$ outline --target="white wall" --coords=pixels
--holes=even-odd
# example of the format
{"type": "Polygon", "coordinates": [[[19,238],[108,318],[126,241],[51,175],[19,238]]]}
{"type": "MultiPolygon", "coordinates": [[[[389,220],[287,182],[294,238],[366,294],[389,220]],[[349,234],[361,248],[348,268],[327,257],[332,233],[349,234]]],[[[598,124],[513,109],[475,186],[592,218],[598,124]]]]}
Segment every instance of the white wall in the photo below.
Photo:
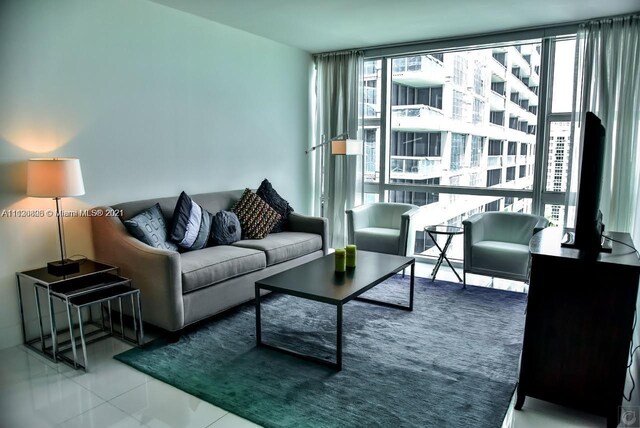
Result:
{"type": "MultiPolygon", "coordinates": [[[[145,0],[13,0],[0,2],[0,209],[52,209],[54,201],[25,197],[26,159],[33,157],[67,156],[81,158],[86,195],[63,200],[66,209],[178,194],[182,190],[192,193],[258,186],[266,176],[297,211],[307,213],[310,206],[309,164],[303,150],[309,145],[309,83],[313,60],[308,53],[145,0]]],[[[0,217],[0,349],[22,342],[14,272],[38,267],[58,256],[55,218],[32,219],[0,217]]],[[[92,254],[89,222],[87,218],[66,220],[68,254],[92,254]]]]}

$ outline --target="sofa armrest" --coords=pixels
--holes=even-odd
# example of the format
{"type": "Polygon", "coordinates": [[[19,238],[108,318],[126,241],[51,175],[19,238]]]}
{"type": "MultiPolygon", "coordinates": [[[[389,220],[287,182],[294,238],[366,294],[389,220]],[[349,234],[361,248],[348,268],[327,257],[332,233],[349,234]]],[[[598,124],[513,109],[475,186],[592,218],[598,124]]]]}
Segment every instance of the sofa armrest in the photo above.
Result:
{"type": "Polygon", "coordinates": [[[413,221],[413,217],[420,211],[420,207],[414,207],[402,214],[401,219],[400,238],[399,251],[401,256],[413,254],[415,247],[415,224],[413,221]]]}
{"type": "MultiPolygon", "coordinates": [[[[94,248],[96,259],[102,262],[118,267],[122,276],[129,278],[132,282],[132,286],[141,290],[141,300],[143,308],[143,319],[147,322],[170,331],[175,331],[184,327],[184,309],[182,295],[181,270],[180,254],[175,251],[155,248],[145,244],[129,234],[121,220],[117,217],[95,216],[92,220],[92,227],[94,248]]],[[[108,207],[99,207],[104,212],[113,211],[108,207]]]]}
{"type": "Polygon", "coordinates": [[[296,232],[302,232],[319,234],[322,238],[322,247],[324,255],[328,254],[328,220],[323,217],[308,216],[293,212],[288,216],[289,228],[290,230],[296,232]]]}

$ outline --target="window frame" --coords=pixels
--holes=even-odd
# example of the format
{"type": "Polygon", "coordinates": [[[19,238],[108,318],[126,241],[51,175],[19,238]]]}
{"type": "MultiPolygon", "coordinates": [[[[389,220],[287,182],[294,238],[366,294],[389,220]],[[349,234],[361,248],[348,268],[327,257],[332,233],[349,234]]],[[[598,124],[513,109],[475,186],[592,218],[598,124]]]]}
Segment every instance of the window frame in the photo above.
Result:
{"type": "MultiPolygon", "coordinates": [[[[377,182],[363,181],[363,193],[377,194],[380,201],[385,201],[389,192],[396,191],[433,193],[443,195],[495,196],[513,198],[517,201],[521,198],[532,200],[531,210],[533,214],[544,215],[545,205],[561,205],[566,207],[565,201],[569,186],[566,191],[546,191],[549,132],[551,121],[571,121],[571,112],[551,112],[551,93],[553,89],[553,72],[555,43],[563,40],[576,38],[576,34],[572,32],[558,37],[543,37],[540,41],[540,67],[538,71],[540,80],[536,90],[538,97],[538,106],[527,106],[526,110],[536,114],[537,122],[526,123],[528,131],[536,130],[535,153],[526,153],[535,157],[534,165],[523,165],[518,168],[514,168],[514,179],[520,178],[522,166],[528,171],[533,167],[533,185],[531,189],[519,189],[480,187],[468,187],[439,184],[415,184],[392,182],[389,176],[389,158],[388,154],[391,130],[390,123],[391,110],[392,68],[394,60],[412,55],[429,55],[490,48],[491,46],[478,44],[462,45],[454,43],[451,48],[443,47],[439,49],[422,51],[408,50],[390,55],[376,56],[368,56],[365,50],[365,61],[381,60],[380,99],[381,112],[378,119],[365,119],[365,125],[379,126],[379,173],[377,182]]],[[[530,40],[514,39],[510,41],[503,41],[497,45],[510,46],[531,42],[530,40]]],[[[491,142],[490,138],[482,138],[481,145],[489,149],[491,142]]],[[[508,140],[502,140],[502,153],[508,153],[508,140]]],[[[465,143],[465,151],[473,150],[473,142],[465,143]]],[[[485,82],[484,91],[492,91],[491,82],[485,82]]],[[[469,60],[463,67],[465,75],[472,64],[469,60]]],[[[508,118],[503,113],[503,126],[509,127],[508,118]]],[[[463,80],[473,79],[475,84],[475,71],[472,76],[464,75],[463,80]]],[[[521,144],[516,144],[516,156],[521,153],[521,144]]],[[[569,162],[569,176],[571,176],[571,162],[569,162]]],[[[531,151],[530,144],[526,151],[531,151]]],[[[501,181],[505,182],[506,175],[501,181]]]]}

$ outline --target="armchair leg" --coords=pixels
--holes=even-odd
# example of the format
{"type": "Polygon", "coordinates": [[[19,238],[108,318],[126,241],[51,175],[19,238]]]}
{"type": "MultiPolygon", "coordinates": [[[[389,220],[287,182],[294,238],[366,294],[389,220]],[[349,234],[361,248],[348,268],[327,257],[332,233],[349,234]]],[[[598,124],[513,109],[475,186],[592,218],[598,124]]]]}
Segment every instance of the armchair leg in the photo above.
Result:
{"type": "Polygon", "coordinates": [[[467,271],[463,270],[463,289],[466,289],[466,272],[467,271]]]}

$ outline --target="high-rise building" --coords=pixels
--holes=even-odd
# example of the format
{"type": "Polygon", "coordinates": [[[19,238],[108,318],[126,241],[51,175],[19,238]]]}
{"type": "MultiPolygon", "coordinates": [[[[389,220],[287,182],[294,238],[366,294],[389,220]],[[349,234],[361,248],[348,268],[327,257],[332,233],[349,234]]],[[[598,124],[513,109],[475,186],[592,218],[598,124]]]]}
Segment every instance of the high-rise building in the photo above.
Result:
{"type": "MultiPolygon", "coordinates": [[[[549,152],[547,164],[547,191],[564,192],[567,190],[569,170],[569,151],[570,147],[571,126],[570,122],[551,122],[548,148],[549,152]]],[[[546,205],[544,216],[555,224],[563,224],[565,215],[565,209],[564,205],[546,205]]]]}
{"type": "MultiPolygon", "coordinates": [[[[495,187],[513,189],[531,189],[533,184],[538,99],[540,44],[524,44],[499,48],[417,55],[395,58],[391,62],[391,81],[388,95],[390,110],[388,145],[386,149],[388,177],[389,184],[422,185],[440,185],[462,187],[495,187]]],[[[420,213],[419,224],[460,224],[463,219],[478,211],[508,211],[531,212],[531,199],[496,196],[477,196],[412,190],[389,190],[387,199],[392,202],[404,202],[426,207],[420,213]]],[[[366,118],[379,118],[381,114],[382,60],[365,62],[365,181],[379,181],[380,126],[366,126],[366,118]]],[[[432,245],[420,228],[416,236],[416,253],[421,253],[432,245]]]]}

